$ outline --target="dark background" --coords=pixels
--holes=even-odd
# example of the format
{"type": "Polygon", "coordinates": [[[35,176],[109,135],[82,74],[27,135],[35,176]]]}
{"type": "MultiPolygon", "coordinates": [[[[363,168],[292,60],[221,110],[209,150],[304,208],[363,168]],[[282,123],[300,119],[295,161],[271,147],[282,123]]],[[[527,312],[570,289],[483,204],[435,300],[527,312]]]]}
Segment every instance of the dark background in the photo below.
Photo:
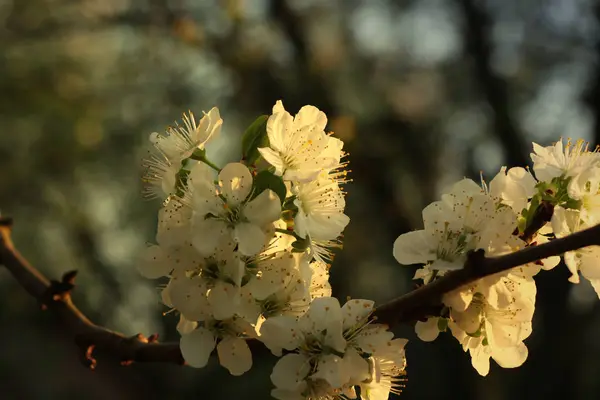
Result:
{"type": "MultiPolygon", "coordinates": [[[[330,129],[346,142],[354,182],[347,185],[350,222],[345,234],[345,247],[331,268],[334,295],[383,301],[411,290],[414,268],[401,267],[392,257],[392,243],[399,234],[422,226],[420,211],[449,184],[465,176],[478,179],[480,170],[489,181],[502,165],[528,165],[532,139],[546,145],[562,136],[600,142],[600,6],[593,0],[416,0],[412,1],[300,0],[196,0],[1,0],[0,11],[0,211],[15,218],[14,239],[22,253],[44,273],[53,278],[72,268],[80,271],[75,300],[92,319],[127,334],[159,332],[164,340],[176,339],[174,314],[162,318],[155,283],[139,277],[133,263],[145,241],[152,240],[158,203],[141,200],[140,162],[146,153],[148,134],[165,128],[189,108],[198,114],[217,104],[224,119],[222,140],[208,148],[213,159],[221,163],[238,158],[240,132],[258,115],[268,113],[278,98],[294,114],[303,104],[313,104],[328,113],[330,129]]],[[[408,382],[404,399],[596,399],[600,397],[600,316],[598,300],[587,281],[579,285],[568,284],[566,267],[538,276],[538,296],[533,335],[526,341],[531,354],[523,367],[505,371],[493,364],[489,377],[479,377],[454,338],[446,334],[433,343],[418,342],[411,327],[400,327],[397,332],[408,339],[408,382]]],[[[4,399],[268,399],[273,356],[255,360],[254,369],[235,379],[214,362],[203,370],[160,365],[122,367],[101,363],[95,373],[80,366],[74,345],[5,270],[0,272],[0,397],[4,399]]]]}

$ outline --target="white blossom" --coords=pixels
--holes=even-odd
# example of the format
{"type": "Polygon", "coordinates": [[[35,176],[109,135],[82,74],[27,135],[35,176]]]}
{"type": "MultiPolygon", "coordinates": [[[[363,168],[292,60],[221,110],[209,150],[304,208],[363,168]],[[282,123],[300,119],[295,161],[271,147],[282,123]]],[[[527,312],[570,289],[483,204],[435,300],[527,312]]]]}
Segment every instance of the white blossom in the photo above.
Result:
{"type": "Polygon", "coordinates": [[[432,203],[423,210],[424,229],[406,233],[398,237],[394,244],[393,255],[400,264],[412,264],[419,263],[426,264],[426,269],[444,271],[462,268],[466,260],[467,253],[472,250],[483,249],[487,254],[498,255],[510,252],[525,243],[512,235],[517,225],[517,215],[510,207],[498,207],[494,198],[487,194],[473,181],[466,179],[457,183],[448,194],[442,195],[442,200],[432,203]]]}
{"type": "Polygon", "coordinates": [[[212,352],[216,347],[219,360],[221,365],[229,370],[232,375],[237,376],[246,372],[252,367],[252,354],[245,339],[254,337],[252,327],[239,317],[225,320],[217,320],[213,319],[205,321],[203,325],[188,333],[182,335],[180,342],[181,352],[186,363],[195,368],[202,368],[206,365],[212,352]]]}
{"type": "MultiPolygon", "coordinates": [[[[589,281],[600,298],[600,246],[590,246],[564,253],[564,261],[572,275],[568,280],[573,283],[580,283],[579,272],[589,281]]],[[[581,218],[581,213],[579,210],[565,209],[561,207],[555,207],[552,222],[553,229],[556,237],[560,238],[589,227],[581,218]]]]}
{"type": "Polygon", "coordinates": [[[373,309],[373,302],[365,300],[350,300],[341,308],[336,298],[322,297],[313,300],[308,311],[302,317],[281,316],[267,319],[262,326],[260,339],[275,354],[280,356],[282,349],[296,351],[282,357],[276,365],[271,378],[276,387],[271,394],[278,399],[331,399],[356,398],[355,386],[364,385],[362,398],[383,399],[381,393],[393,391],[398,387],[395,372],[403,375],[404,359],[403,347],[406,341],[401,339],[393,340],[393,335],[384,325],[370,324],[368,319],[373,309]],[[386,368],[387,360],[395,360],[398,368],[386,368]],[[371,393],[372,397],[364,397],[367,393],[371,393]]]}
{"type": "Polygon", "coordinates": [[[500,171],[489,183],[489,192],[490,196],[500,199],[501,203],[511,207],[516,213],[520,213],[528,205],[528,201],[536,192],[536,181],[529,171],[520,167],[514,167],[507,170],[506,167],[502,167],[500,171]]]}
{"type": "Polygon", "coordinates": [[[564,147],[562,139],[551,146],[543,147],[533,142],[534,153],[530,153],[534,164],[533,168],[537,179],[541,181],[551,182],[553,178],[560,177],[574,177],[587,170],[598,167],[600,160],[598,153],[588,151],[588,143],[581,139],[577,140],[574,144],[569,139],[564,147]]]}
{"type": "Polygon", "coordinates": [[[183,115],[183,124],[176,123],[175,127],[169,127],[164,135],[155,132],[150,135],[150,141],[157,151],[144,161],[146,172],[143,179],[146,184],[145,192],[148,197],[159,197],[163,198],[174,193],[179,179],[177,175],[182,166],[182,161],[190,157],[195,150],[204,148],[207,143],[219,135],[223,121],[220,117],[218,108],[214,107],[197,123],[192,112],[183,115]]]}
{"type": "MultiPolygon", "coordinates": [[[[449,326],[453,334],[463,347],[464,351],[469,351],[472,359],[472,364],[479,374],[485,376],[489,371],[489,358],[494,359],[502,368],[513,368],[522,365],[528,356],[527,348],[523,342],[532,332],[531,321],[534,313],[536,289],[534,281],[529,277],[524,277],[517,274],[509,274],[487,289],[487,293],[502,292],[508,292],[508,304],[503,307],[497,307],[491,304],[488,298],[476,287],[457,290],[454,294],[446,295],[443,301],[448,304],[449,297],[453,297],[463,299],[458,301],[450,301],[451,306],[449,326]]],[[[478,282],[475,286],[481,286],[482,282],[478,282]]]]}
{"type": "Polygon", "coordinates": [[[327,121],[325,114],[314,106],[307,105],[301,108],[297,115],[293,117],[285,110],[281,101],[277,101],[267,122],[267,133],[269,140],[269,147],[259,148],[259,152],[265,160],[275,167],[275,173],[286,180],[302,182],[314,180],[323,169],[333,169],[339,165],[342,154],[342,143],[339,139],[331,137],[324,132],[327,121]]]}
{"type": "Polygon", "coordinates": [[[308,237],[312,239],[321,240],[332,240],[338,237],[342,232],[349,222],[349,217],[344,214],[345,203],[344,194],[342,190],[336,181],[326,176],[321,175],[318,179],[305,183],[297,184],[293,186],[292,190],[296,198],[293,203],[298,207],[298,212],[295,218],[294,231],[302,238],[308,237]]]}
{"type": "Polygon", "coordinates": [[[259,252],[270,240],[266,232],[272,232],[272,223],[280,218],[281,208],[279,197],[270,189],[265,190],[253,199],[249,200],[252,189],[253,178],[247,167],[240,163],[231,163],[226,165],[219,174],[219,185],[214,185],[212,172],[209,167],[202,163],[194,167],[189,176],[190,189],[189,200],[194,212],[192,220],[192,244],[202,253],[211,253],[223,236],[230,237],[237,243],[238,249],[243,255],[253,255],[259,252]]]}

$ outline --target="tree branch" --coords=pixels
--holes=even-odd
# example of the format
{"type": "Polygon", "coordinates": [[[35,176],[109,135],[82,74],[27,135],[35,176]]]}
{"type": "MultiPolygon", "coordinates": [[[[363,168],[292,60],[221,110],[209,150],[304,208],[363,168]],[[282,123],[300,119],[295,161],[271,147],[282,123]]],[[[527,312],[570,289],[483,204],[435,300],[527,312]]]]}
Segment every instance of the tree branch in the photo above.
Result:
{"type": "Polygon", "coordinates": [[[75,271],[64,274],[62,281],[51,281],[32,266],[27,261],[15,248],[11,239],[12,220],[7,218],[0,218],[0,263],[4,265],[26,291],[40,302],[43,309],[54,314],[61,323],[68,328],[75,338],[75,342],[79,348],[82,361],[85,365],[93,369],[96,364],[95,354],[105,355],[126,365],[135,362],[162,362],[180,364],[185,364],[177,343],[157,343],[157,335],[153,335],[147,338],[140,334],[131,337],[127,337],[120,333],[111,331],[92,322],[74,305],[71,299],[70,292],[74,287],[75,271]]]}
{"type": "MultiPolygon", "coordinates": [[[[15,248],[11,239],[12,219],[0,218],[0,263],[4,265],[26,291],[40,302],[42,308],[54,314],[57,318],[74,336],[76,344],[79,348],[81,358],[85,365],[93,369],[97,363],[93,354],[102,354],[125,365],[135,362],[152,362],[185,364],[177,343],[157,343],[157,334],[146,338],[140,334],[129,337],[94,324],[73,304],[70,293],[74,286],[75,271],[65,273],[61,281],[50,281],[31,265],[25,259],[15,248]]],[[[435,281],[378,307],[374,313],[378,322],[390,325],[415,321],[431,315],[431,310],[440,306],[443,295],[484,277],[506,271],[512,268],[592,245],[600,245],[600,224],[593,227],[541,245],[531,246],[510,254],[497,257],[486,258],[481,250],[470,253],[464,268],[456,271],[452,271],[435,281]]],[[[264,349],[260,342],[254,341],[249,344],[253,350],[264,349]]]]}
{"type": "Polygon", "coordinates": [[[449,272],[441,278],[380,306],[375,311],[378,321],[392,325],[398,323],[413,321],[427,317],[430,310],[440,305],[444,294],[450,292],[479,279],[517,267],[553,256],[561,255],[566,252],[593,245],[600,245],[600,225],[592,227],[575,233],[563,238],[553,240],[544,244],[527,247],[518,251],[498,257],[485,257],[481,249],[470,254],[464,268],[459,270],[449,272]]]}

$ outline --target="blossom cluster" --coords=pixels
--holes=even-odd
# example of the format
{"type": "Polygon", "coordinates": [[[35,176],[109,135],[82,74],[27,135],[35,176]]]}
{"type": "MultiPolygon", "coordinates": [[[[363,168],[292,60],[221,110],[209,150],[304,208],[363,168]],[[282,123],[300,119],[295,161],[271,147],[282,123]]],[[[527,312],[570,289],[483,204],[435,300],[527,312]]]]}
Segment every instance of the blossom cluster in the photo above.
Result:
{"type": "Polygon", "coordinates": [[[223,121],[217,108],[212,109],[197,122],[193,114],[184,115],[182,123],[167,129],[165,134],[151,134],[153,152],[145,162],[145,194],[165,200],[158,214],[156,243],[148,246],[140,258],[138,268],[145,277],[167,282],[161,292],[162,302],[179,314],[180,349],[187,364],[200,368],[207,364],[215,347],[221,365],[233,375],[240,375],[252,368],[252,356],[248,340],[262,341],[275,355],[282,356],[284,348],[288,353],[278,361],[271,378],[276,387],[271,394],[278,399],[331,399],[340,398],[387,399],[390,392],[397,391],[404,372],[404,339],[394,339],[386,326],[371,323],[372,301],[351,299],[342,307],[331,295],[328,272],[334,249],[341,247],[341,236],[350,219],[344,214],[346,173],[342,141],[325,132],[327,117],[314,106],[305,106],[293,117],[278,100],[269,116],[259,117],[242,136],[242,159],[219,167],[207,159],[206,146],[220,134],[223,121]]]}
{"type": "MultiPolygon", "coordinates": [[[[467,178],[455,184],[442,196],[423,210],[424,229],[403,234],[394,242],[393,255],[400,264],[424,264],[414,276],[427,284],[451,271],[463,268],[469,252],[480,249],[488,256],[500,256],[522,248],[565,236],[600,222],[600,154],[589,150],[584,140],[565,143],[561,140],[551,146],[543,147],[534,143],[532,157],[534,175],[524,168],[516,167],[509,169],[504,168],[487,184],[482,180],[481,185],[467,178]],[[539,230],[536,224],[547,210],[551,210],[551,218],[539,230]]],[[[488,375],[491,358],[503,368],[518,367],[524,363],[529,352],[523,341],[532,333],[532,320],[535,308],[536,286],[533,277],[542,270],[550,270],[560,263],[560,258],[556,256],[488,276],[444,295],[442,313],[418,322],[415,327],[417,335],[424,341],[434,340],[440,332],[448,329],[470,355],[473,367],[482,375],[488,375]]],[[[564,260],[572,275],[569,281],[579,283],[579,273],[589,280],[600,297],[600,247],[592,246],[565,253],[564,260]]]]}

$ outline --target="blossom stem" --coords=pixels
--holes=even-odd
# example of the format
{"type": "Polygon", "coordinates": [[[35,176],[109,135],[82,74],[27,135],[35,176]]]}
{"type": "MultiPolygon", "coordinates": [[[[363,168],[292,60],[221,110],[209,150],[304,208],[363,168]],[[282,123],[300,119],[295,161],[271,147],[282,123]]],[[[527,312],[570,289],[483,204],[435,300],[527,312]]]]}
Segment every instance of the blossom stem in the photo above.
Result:
{"type": "Polygon", "coordinates": [[[292,236],[296,236],[293,231],[292,231],[285,229],[279,228],[275,228],[275,231],[279,233],[286,234],[292,236]]]}

